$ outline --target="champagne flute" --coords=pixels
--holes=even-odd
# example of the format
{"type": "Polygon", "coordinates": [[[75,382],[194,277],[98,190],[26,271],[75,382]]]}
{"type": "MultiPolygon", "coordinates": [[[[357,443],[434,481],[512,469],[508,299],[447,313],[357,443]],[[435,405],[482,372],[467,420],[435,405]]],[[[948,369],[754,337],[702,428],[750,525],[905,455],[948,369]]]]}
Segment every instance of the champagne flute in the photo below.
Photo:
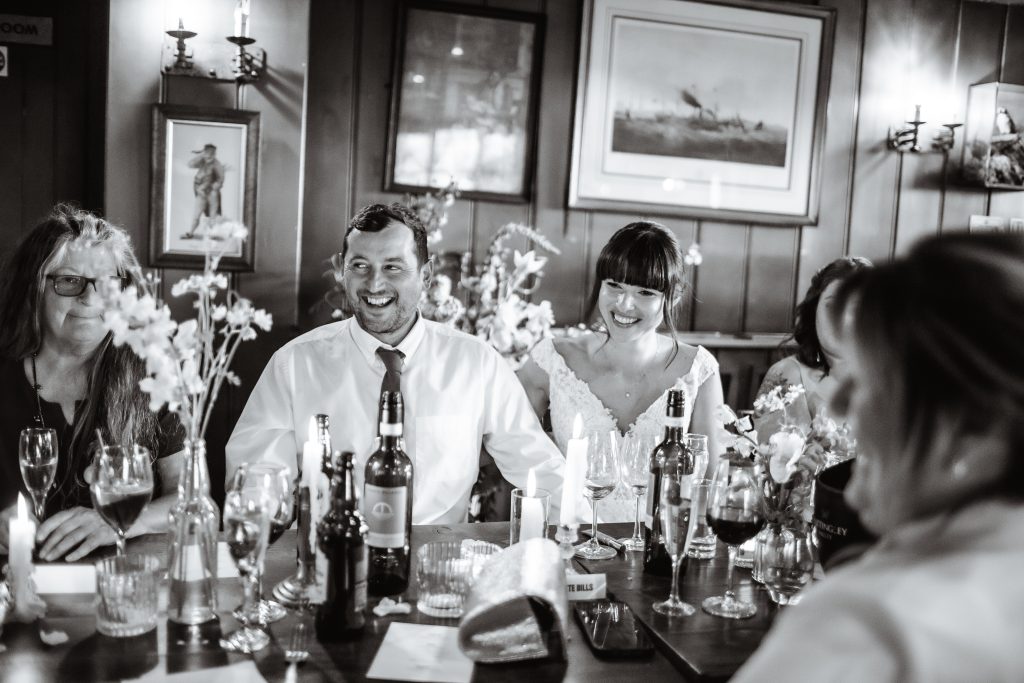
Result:
{"type": "MultiPolygon", "coordinates": [[[[264,490],[268,499],[268,519],[269,523],[268,546],[276,542],[293,521],[295,516],[294,493],[294,482],[289,468],[283,464],[267,462],[248,464],[248,473],[250,477],[259,478],[260,485],[264,490]]],[[[257,575],[257,607],[264,622],[271,623],[281,620],[287,615],[286,609],[279,603],[263,598],[263,573],[261,565],[257,575]]],[[[239,618],[239,609],[234,615],[239,618]]]]}
{"type": "Polygon", "coordinates": [[[581,558],[593,560],[609,559],[616,556],[615,550],[601,545],[597,538],[597,502],[610,494],[615,488],[619,477],[617,463],[617,435],[613,430],[604,434],[597,434],[590,438],[586,458],[586,472],[584,482],[584,494],[591,500],[592,510],[592,533],[589,541],[577,546],[576,555],[581,558]]]}
{"type": "Polygon", "coordinates": [[[268,645],[271,637],[262,629],[267,625],[258,608],[257,595],[257,581],[262,568],[269,537],[271,510],[274,502],[267,494],[264,484],[267,474],[250,474],[248,464],[242,464],[235,472],[225,497],[223,519],[228,548],[242,578],[244,590],[244,602],[234,615],[243,626],[220,640],[220,646],[226,650],[247,653],[259,651],[268,645]]]}
{"type": "Polygon", "coordinates": [[[652,452],[655,445],[654,439],[643,437],[639,435],[632,435],[625,438],[620,454],[621,482],[630,488],[636,499],[636,513],[632,538],[618,539],[627,551],[644,551],[644,544],[641,522],[641,501],[648,488],[650,477],[650,461],[652,452]]]}
{"type": "Polygon", "coordinates": [[[154,480],[150,451],[145,447],[135,444],[128,446],[116,444],[98,447],[94,464],[93,481],[89,487],[94,507],[101,517],[117,533],[117,555],[122,557],[126,556],[126,535],[152,497],[154,488],[154,480]]]}
{"type": "Polygon", "coordinates": [[[33,428],[21,429],[19,443],[19,463],[22,476],[28,492],[32,500],[36,519],[41,522],[44,518],[47,495],[55,479],[58,459],[57,432],[51,428],[33,428]]]}
{"type": "Polygon", "coordinates": [[[728,588],[724,595],[706,598],[701,605],[706,612],[719,617],[735,619],[752,617],[756,612],[756,605],[736,598],[733,588],[733,569],[737,547],[757,534],[765,523],[762,498],[751,461],[737,453],[730,453],[718,459],[707,507],[707,521],[718,537],[729,546],[729,569],[728,588]]]}
{"type": "Polygon", "coordinates": [[[672,617],[681,616],[689,616],[695,613],[695,607],[679,599],[679,571],[692,539],[696,520],[694,514],[691,492],[692,475],[684,473],[681,466],[671,467],[666,466],[663,471],[660,493],[660,507],[662,527],[662,535],[665,548],[672,561],[672,579],[670,595],[667,600],[653,604],[652,609],[657,613],[672,617]]]}

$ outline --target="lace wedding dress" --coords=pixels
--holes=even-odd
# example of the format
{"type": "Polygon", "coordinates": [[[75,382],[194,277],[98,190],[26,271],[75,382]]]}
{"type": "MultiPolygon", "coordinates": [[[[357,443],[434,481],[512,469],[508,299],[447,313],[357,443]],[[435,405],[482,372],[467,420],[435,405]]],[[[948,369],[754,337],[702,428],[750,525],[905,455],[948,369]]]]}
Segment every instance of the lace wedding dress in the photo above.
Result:
{"type": "MultiPolygon", "coordinates": [[[[625,439],[643,439],[653,446],[662,441],[664,430],[663,423],[668,390],[664,392],[622,433],[613,414],[592,392],[587,384],[578,378],[555,348],[551,337],[538,342],[530,356],[549,375],[549,395],[551,420],[555,442],[564,455],[568,441],[572,436],[573,424],[576,414],[581,415],[585,434],[614,432],[619,440],[621,454],[625,439]]],[[[695,400],[700,386],[719,370],[717,360],[705,348],[699,347],[689,370],[676,380],[672,388],[683,389],[686,399],[685,426],[689,425],[695,400]]],[[[635,498],[629,488],[620,482],[613,493],[598,503],[598,517],[600,522],[633,522],[635,514],[635,498]]],[[[646,495],[641,501],[641,510],[646,504],[646,495]]]]}

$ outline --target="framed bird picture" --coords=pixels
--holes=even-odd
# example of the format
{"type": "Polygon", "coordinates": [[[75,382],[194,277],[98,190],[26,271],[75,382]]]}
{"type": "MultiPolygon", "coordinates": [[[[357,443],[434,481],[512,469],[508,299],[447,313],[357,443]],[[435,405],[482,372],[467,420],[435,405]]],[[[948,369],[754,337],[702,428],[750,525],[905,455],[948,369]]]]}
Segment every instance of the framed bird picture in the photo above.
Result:
{"type": "Polygon", "coordinates": [[[569,191],[570,207],[643,214],[661,214],[765,224],[805,225],[817,223],[821,160],[833,45],[835,10],[801,5],[737,0],[586,0],[584,7],[569,191]]]}
{"type": "Polygon", "coordinates": [[[970,85],[962,163],[964,178],[973,183],[996,189],[1024,190],[1024,141],[1020,138],[1023,131],[1020,126],[1024,124],[1024,86],[997,82],[970,85]]]}

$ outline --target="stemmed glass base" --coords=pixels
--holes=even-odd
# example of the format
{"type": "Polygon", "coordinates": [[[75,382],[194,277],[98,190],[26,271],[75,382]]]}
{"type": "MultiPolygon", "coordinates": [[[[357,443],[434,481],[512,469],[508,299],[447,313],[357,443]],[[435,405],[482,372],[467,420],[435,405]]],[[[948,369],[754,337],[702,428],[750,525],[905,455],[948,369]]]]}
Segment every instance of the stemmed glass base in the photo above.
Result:
{"type": "Polygon", "coordinates": [[[709,597],[702,602],[702,609],[712,615],[724,618],[737,619],[749,618],[755,615],[757,610],[755,605],[749,602],[737,600],[732,592],[727,592],[722,596],[709,597]]]}
{"type": "Polygon", "coordinates": [[[592,539],[576,547],[576,557],[592,560],[602,560],[612,558],[616,556],[616,551],[610,548],[600,545],[596,538],[592,539]]]}
{"type": "Polygon", "coordinates": [[[690,616],[695,614],[696,610],[692,605],[676,598],[671,597],[664,601],[652,604],[652,609],[656,612],[663,615],[671,617],[677,617],[690,616]]]}
{"type": "MultiPolygon", "coordinates": [[[[254,608],[258,611],[260,623],[272,623],[283,619],[287,614],[286,609],[279,603],[261,598],[256,604],[254,608]]],[[[239,606],[232,614],[239,621],[244,621],[243,607],[239,606]]]]}
{"type": "Polygon", "coordinates": [[[267,624],[262,620],[257,604],[252,604],[251,608],[247,610],[245,603],[234,610],[233,615],[243,626],[220,640],[220,647],[225,650],[249,654],[261,650],[269,644],[270,636],[261,628],[267,624]]]}
{"type": "Polygon", "coordinates": [[[638,537],[634,537],[618,539],[626,551],[641,552],[645,549],[645,543],[642,536],[638,537]]]}
{"type": "Polygon", "coordinates": [[[251,626],[245,626],[236,630],[220,640],[220,647],[224,650],[249,654],[256,652],[266,647],[270,641],[270,636],[262,630],[251,626]]]}

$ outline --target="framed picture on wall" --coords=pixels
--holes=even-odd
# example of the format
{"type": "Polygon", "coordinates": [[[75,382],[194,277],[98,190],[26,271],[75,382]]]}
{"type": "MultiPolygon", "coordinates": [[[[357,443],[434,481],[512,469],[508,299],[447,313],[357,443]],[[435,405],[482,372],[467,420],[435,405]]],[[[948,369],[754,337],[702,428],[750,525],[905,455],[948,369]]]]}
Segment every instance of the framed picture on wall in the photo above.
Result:
{"type": "Polygon", "coordinates": [[[445,187],[454,178],[464,198],[506,201],[528,201],[531,192],[544,27],[543,15],[494,8],[414,1],[402,3],[397,33],[385,172],[385,190],[410,192],[445,187]]]}
{"type": "Polygon", "coordinates": [[[204,240],[220,240],[216,225],[224,220],[244,223],[251,231],[246,241],[228,239],[223,246],[224,255],[219,266],[221,270],[250,271],[254,269],[254,241],[259,143],[259,112],[226,109],[157,104],[153,109],[151,207],[150,214],[150,266],[202,269],[204,260],[204,240]]]}
{"type": "Polygon", "coordinates": [[[569,194],[570,207],[644,214],[660,214],[768,224],[814,224],[817,220],[820,173],[834,28],[834,10],[791,4],[721,0],[585,0],[569,194]]]}

